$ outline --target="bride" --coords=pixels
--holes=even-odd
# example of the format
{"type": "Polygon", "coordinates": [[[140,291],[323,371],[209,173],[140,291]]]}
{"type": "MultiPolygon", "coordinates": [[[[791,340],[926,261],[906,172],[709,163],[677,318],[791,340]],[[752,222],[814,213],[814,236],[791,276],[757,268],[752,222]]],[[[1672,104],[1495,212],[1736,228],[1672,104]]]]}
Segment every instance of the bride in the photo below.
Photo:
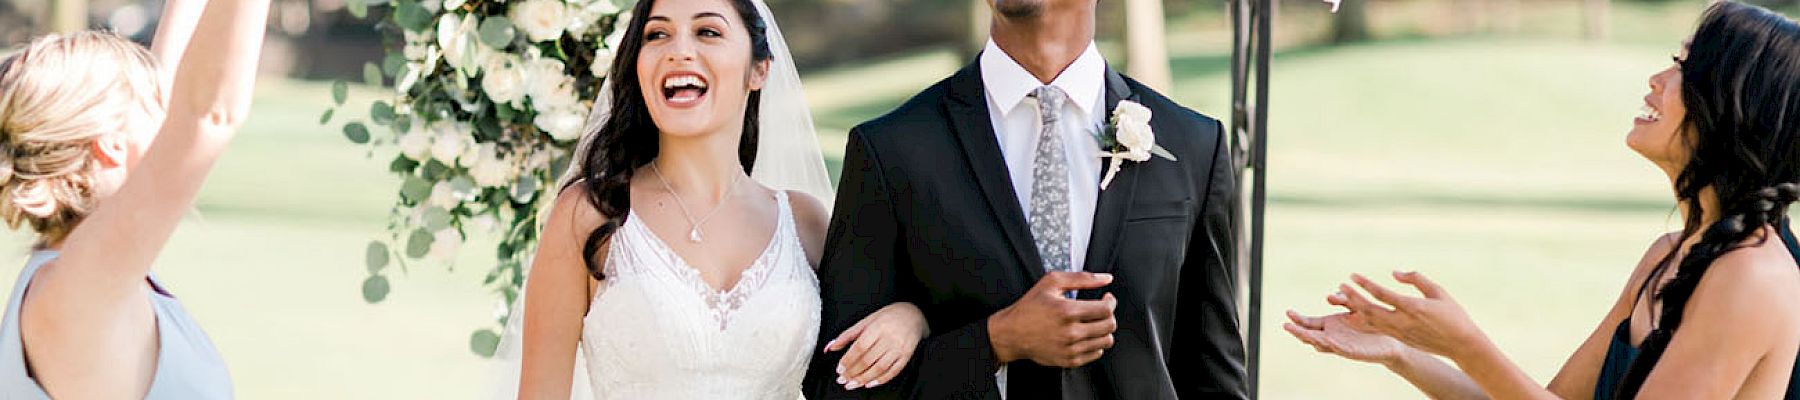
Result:
{"type": "MultiPolygon", "coordinates": [[[[496,356],[507,371],[498,398],[721,398],[796,399],[818,335],[820,300],[814,267],[819,264],[828,212],[820,199],[832,191],[793,63],[765,4],[758,0],[640,0],[634,8],[586,136],[547,218],[520,311],[515,313],[496,356]]],[[[878,386],[900,372],[926,329],[921,313],[909,303],[896,303],[877,312],[827,346],[827,352],[850,348],[839,371],[847,388],[878,386]]]]}

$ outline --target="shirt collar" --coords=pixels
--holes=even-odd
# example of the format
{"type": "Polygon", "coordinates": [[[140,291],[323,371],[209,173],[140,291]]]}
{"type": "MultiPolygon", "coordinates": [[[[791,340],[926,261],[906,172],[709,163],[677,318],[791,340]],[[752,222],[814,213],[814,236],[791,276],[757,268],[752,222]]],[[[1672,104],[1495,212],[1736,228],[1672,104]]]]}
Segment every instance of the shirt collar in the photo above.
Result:
{"type": "MultiPolygon", "coordinates": [[[[1044,84],[989,39],[980,57],[980,70],[988,98],[997,105],[1003,117],[1014,109],[1037,88],[1044,84]]],[[[1095,109],[1104,93],[1104,81],[1106,70],[1106,62],[1091,41],[1085,51],[1049,84],[1062,90],[1084,115],[1094,115],[1095,109]]]]}

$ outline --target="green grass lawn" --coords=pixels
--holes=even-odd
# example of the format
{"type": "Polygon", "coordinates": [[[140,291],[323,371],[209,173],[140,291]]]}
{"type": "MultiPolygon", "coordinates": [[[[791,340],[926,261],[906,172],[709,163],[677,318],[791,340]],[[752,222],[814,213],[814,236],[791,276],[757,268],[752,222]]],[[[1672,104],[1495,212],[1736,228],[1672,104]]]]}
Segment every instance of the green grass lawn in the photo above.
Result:
{"type": "MultiPolygon", "coordinates": [[[[1623,40],[1607,46],[1548,39],[1510,40],[1480,38],[1395,42],[1278,52],[1274,68],[1263,383],[1265,398],[1417,398],[1416,392],[1381,369],[1315,354],[1280,331],[1282,309],[1327,312],[1323,299],[1349,272],[1379,273],[1398,268],[1423,270],[1451,290],[1528,372],[1545,379],[1598,321],[1644,247],[1657,233],[1679,226],[1670,216],[1664,177],[1622,145],[1648,76],[1665,65],[1683,26],[1670,26],[1667,40],[1623,40]]],[[[368,398],[477,398],[485,386],[486,366],[466,349],[469,332],[492,321],[496,305],[478,281],[492,252],[482,240],[469,244],[454,269],[417,265],[394,281],[394,293],[381,305],[364,304],[359,293],[364,243],[380,235],[397,181],[384,173],[385,163],[315,123],[329,97],[322,83],[270,80],[261,87],[255,116],[213,174],[193,217],[181,228],[159,261],[157,271],[206,327],[231,364],[240,397],[252,399],[368,398]]],[[[959,67],[958,57],[939,51],[810,74],[807,83],[828,158],[842,154],[843,133],[959,67]]],[[[1217,52],[1178,48],[1175,98],[1209,115],[1227,116],[1228,74],[1217,52]]],[[[20,264],[28,244],[22,235],[11,235],[0,257],[20,264]]],[[[367,99],[380,92],[359,88],[354,96],[367,99]]],[[[10,288],[11,271],[0,282],[10,288]]]]}

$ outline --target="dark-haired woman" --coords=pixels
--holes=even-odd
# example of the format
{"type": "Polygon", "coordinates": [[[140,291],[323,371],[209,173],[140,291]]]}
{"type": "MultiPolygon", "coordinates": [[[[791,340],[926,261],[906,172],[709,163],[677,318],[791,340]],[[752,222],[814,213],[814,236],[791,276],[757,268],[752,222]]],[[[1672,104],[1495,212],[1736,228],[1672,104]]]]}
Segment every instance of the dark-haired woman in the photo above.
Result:
{"type": "Polygon", "coordinates": [[[1547,387],[1537,384],[1502,354],[1444,289],[1417,272],[1393,274],[1398,281],[1416,287],[1423,297],[1400,294],[1359,275],[1351,278],[1363,291],[1344,284],[1326,300],[1349,311],[1316,318],[1289,312],[1288,332],[1321,351],[1384,365],[1434,398],[1757,399],[1800,398],[1794,379],[1796,353],[1800,348],[1800,250],[1785,213],[1800,194],[1800,66],[1800,24],[1764,8],[1724,1],[1711,6],[1671,67],[1651,76],[1644,114],[1635,119],[1627,144],[1669,174],[1684,220],[1684,229],[1654,241],[1614,305],[1547,387]],[[1431,355],[1449,358],[1454,367],[1431,355]]]}
{"type": "MultiPolygon", "coordinates": [[[[551,209],[527,284],[516,397],[534,399],[605,398],[636,399],[796,399],[818,336],[820,300],[814,266],[819,265],[828,213],[818,196],[831,190],[792,63],[765,7],[757,0],[642,0],[636,4],[612,67],[599,116],[575,160],[574,173],[551,209]]],[[[825,349],[855,352],[843,371],[846,387],[876,386],[896,375],[926,331],[918,308],[901,302],[871,316],[825,349]]]]}

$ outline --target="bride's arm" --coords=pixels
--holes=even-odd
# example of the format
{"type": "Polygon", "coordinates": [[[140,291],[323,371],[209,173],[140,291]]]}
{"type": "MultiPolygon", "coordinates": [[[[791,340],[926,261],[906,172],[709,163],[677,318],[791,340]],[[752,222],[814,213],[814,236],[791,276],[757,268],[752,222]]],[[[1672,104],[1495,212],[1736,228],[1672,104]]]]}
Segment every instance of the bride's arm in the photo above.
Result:
{"type": "MultiPolygon", "coordinates": [[[[851,390],[866,387],[877,387],[890,382],[903,371],[910,360],[920,340],[929,333],[925,319],[918,307],[911,303],[899,302],[887,305],[861,320],[826,344],[822,351],[830,352],[848,349],[837,367],[839,384],[851,390]]],[[[810,263],[816,266],[820,259],[829,217],[826,207],[817,199],[800,191],[788,191],[800,238],[810,263]]]]}
{"type": "Polygon", "coordinates": [[[583,318],[587,312],[590,276],[581,250],[587,236],[602,223],[603,218],[588,201],[581,185],[576,184],[563,191],[556,199],[546,223],[527,283],[519,389],[518,399],[569,399],[571,392],[576,352],[583,318]]]}

